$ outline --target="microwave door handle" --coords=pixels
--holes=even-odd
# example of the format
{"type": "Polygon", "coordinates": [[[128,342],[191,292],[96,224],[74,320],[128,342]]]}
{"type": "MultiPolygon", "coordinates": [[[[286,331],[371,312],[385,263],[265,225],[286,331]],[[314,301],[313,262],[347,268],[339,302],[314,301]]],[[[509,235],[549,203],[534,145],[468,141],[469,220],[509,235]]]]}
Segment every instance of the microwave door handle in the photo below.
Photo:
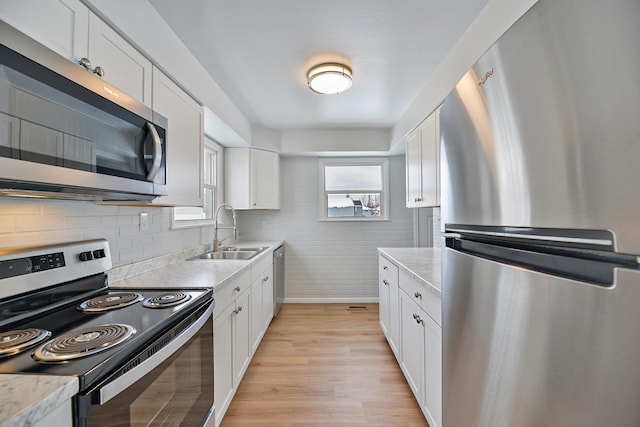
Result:
{"type": "MultiPolygon", "coordinates": [[[[160,168],[162,156],[162,146],[160,138],[158,133],[154,125],[147,121],[146,125],[148,129],[153,140],[153,153],[151,157],[152,161],[152,165],[148,172],[147,179],[149,181],[153,181],[158,172],[160,168]]],[[[146,152],[144,157],[147,158],[146,152]]]]}
{"type": "Polygon", "coordinates": [[[199,318],[177,337],[159,350],[152,356],[144,361],[133,369],[129,370],[126,374],[107,384],[98,390],[98,396],[99,404],[102,405],[110,400],[150,372],[186,344],[192,337],[196,335],[201,328],[213,314],[213,304],[210,304],[206,311],[199,318]]]}

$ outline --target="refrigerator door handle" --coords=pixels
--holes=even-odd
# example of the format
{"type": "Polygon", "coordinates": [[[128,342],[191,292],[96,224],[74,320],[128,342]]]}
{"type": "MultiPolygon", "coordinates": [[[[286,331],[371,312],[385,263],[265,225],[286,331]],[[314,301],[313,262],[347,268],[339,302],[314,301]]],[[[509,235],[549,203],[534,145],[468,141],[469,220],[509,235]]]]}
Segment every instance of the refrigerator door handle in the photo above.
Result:
{"type": "Polygon", "coordinates": [[[441,234],[443,238],[451,238],[455,239],[458,238],[458,239],[462,237],[462,235],[458,233],[450,232],[446,232],[441,234]]]}

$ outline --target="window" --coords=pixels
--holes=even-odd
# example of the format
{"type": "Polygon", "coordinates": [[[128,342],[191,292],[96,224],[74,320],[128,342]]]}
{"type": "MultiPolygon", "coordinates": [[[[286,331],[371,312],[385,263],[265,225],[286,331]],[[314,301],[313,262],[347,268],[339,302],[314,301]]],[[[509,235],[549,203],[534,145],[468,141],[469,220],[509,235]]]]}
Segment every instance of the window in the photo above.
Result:
{"type": "Polygon", "coordinates": [[[196,226],[211,224],[213,220],[213,213],[215,208],[217,191],[216,192],[218,167],[217,162],[217,151],[212,147],[205,145],[203,158],[204,164],[204,193],[203,198],[204,208],[200,207],[176,207],[173,211],[173,215],[172,228],[176,228],[196,226]]]}
{"type": "Polygon", "coordinates": [[[357,220],[388,220],[388,159],[320,159],[320,180],[321,208],[320,219],[332,221],[357,220]]]}

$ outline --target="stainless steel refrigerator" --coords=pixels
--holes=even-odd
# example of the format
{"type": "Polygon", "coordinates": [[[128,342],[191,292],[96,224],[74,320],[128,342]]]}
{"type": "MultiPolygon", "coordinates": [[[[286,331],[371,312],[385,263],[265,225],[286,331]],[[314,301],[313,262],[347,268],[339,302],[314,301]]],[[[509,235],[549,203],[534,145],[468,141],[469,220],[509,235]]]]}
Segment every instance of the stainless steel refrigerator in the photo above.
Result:
{"type": "Polygon", "coordinates": [[[443,427],[640,427],[640,0],[540,0],[497,41],[463,77],[441,108],[442,223],[446,232],[443,242],[443,427]]]}

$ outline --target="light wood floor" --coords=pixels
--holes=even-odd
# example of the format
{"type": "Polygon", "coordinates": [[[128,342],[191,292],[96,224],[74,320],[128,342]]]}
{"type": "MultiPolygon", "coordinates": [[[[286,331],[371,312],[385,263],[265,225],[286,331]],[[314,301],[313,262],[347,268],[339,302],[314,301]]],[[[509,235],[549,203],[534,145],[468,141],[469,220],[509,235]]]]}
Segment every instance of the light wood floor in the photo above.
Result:
{"type": "Polygon", "coordinates": [[[367,304],[368,311],[347,311],[347,304],[285,304],[267,331],[223,420],[222,427],[249,426],[428,426],[379,327],[377,304],[367,304]]]}

